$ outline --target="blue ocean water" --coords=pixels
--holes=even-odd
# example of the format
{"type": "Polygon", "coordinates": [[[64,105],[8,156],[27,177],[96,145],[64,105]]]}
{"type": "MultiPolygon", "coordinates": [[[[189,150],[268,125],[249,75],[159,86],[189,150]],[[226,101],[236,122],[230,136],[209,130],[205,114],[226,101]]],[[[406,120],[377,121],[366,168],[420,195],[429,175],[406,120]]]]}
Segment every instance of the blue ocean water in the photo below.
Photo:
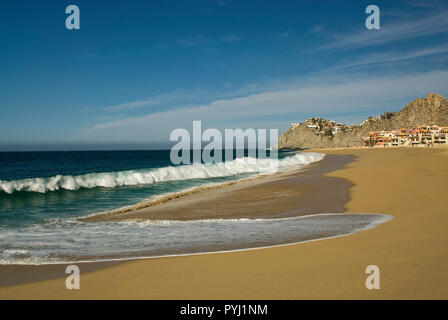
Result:
{"type": "MultiPolygon", "coordinates": [[[[169,150],[150,150],[146,151],[81,151],[59,152],[0,152],[0,226],[20,226],[44,221],[49,219],[75,217],[104,211],[134,204],[154,196],[179,191],[201,185],[243,178],[258,173],[259,167],[232,162],[227,168],[202,165],[179,165],[175,166],[171,163],[169,150]]],[[[278,156],[280,161],[293,154],[289,152],[280,152],[278,156]]]]}
{"type": "MultiPolygon", "coordinates": [[[[7,226],[15,226],[40,222],[48,219],[55,218],[73,217],[126,205],[131,204],[158,192],[169,190],[169,186],[155,185],[123,187],[119,189],[101,187],[88,189],[84,188],[73,190],[62,189],[51,192],[34,192],[14,190],[10,193],[0,190],[0,225],[7,226]]],[[[6,152],[0,153],[0,184],[19,182],[24,179],[55,177],[59,175],[68,176],[75,176],[92,173],[109,172],[146,168],[155,168],[169,165],[169,151],[75,151],[71,152],[6,152]]]]}
{"type": "MultiPolygon", "coordinates": [[[[304,230],[304,220],[279,220],[278,229],[285,233],[271,232],[272,221],[261,220],[253,222],[242,219],[201,221],[182,223],[147,222],[87,223],[79,221],[77,217],[93,214],[135,204],[150,198],[199,186],[246,178],[257,174],[300,169],[313,162],[323,159],[324,155],[315,153],[279,152],[275,154],[267,153],[267,157],[257,157],[247,151],[237,155],[235,151],[232,159],[224,162],[208,164],[200,163],[172,165],[169,149],[144,151],[0,152],[0,264],[28,263],[35,264],[62,261],[76,261],[82,257],[90,260],[120,257],[137,257],[147,254],[200,252],[213,242],[216,248],[223,244],[228,248],[239,248],[245,244],[271,242],[276,236],[280,242],[309,237],[307,233],[293,234],[304,230]]],[[[330,219],[325,227],[336,233],[342,229],[330,219]]],[[[378,218],[372,217],[362,222],[369,224],[378,218]]],[[[356,223],[346,230],[356,229],[356,223]]]]}

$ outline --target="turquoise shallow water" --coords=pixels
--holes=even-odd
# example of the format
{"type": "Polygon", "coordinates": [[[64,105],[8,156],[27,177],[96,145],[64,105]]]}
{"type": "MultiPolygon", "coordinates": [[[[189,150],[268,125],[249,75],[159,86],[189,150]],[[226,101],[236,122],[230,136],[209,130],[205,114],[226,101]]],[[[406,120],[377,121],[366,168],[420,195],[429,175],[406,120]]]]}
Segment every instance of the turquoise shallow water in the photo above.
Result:
{"type": "MultiPolygon", "coordinates": [[[[99,151],[77,152],[38,152],[0,153],[0,225],[13,227],[39,223],[56,218],[70,218],[104,211],[137,203],[154,196],[178,191],[206,184],[215,183],[244,178],[259,173],[260,166],[247,164],[247,158],[239,158],[222,164],[210,165],[200,164],[172,166],[168,150],[152,150],[150,151],[99,151]]],[[[279,156],[280,161],[294,154],[281,152],[279,156]]],[[[290,165],[303,166],[302,160],[290,165]]]]}
{"type": "Polygon", "coordinates": [[[55,221],[23,227],[5,229],[0,227],[0,238],[2,245],[0,256],[0,264],[35,264],[132,259],[137,258],[234,250],[294,243],[344,235],[375,227],[379,224],[391,220],[390,216],[374,214],[319,214],[310,216],[276,219],[220,219],[189,221],[128,221],[109,223],[88,223],[67,219],[60,221],[55,221]]]}
{"type": "Polygon", "coordinates": [[[135,204],[153,197],[205,185],[220,183],[231,180],[242,179],[259,174],[274,173],[277,169],[283,171],[300,169],[313,162],[323,159],[324,155],[315,153],[280,152],[277,158],[262,157],[256,158],[244,154],[225,162],[208,164],[200,163],[175,166],[171,164],[168,150],[156,151],[46,152],[0,153],[0,264],[35,264],[64,261],[117,259],[170,254],[193,253],[226,249],[230,250],[270,244],[282,243],[315,237],[320,233],[336,234],[340,232],[350,232],[369,221],[359,222],[342,228],[333,221],[319,222],[323,228],[315,228],[305,220],[214,220],[183,223],[179,222],[153,222],[144,223],[132,221],[116,223],[82,223],[75,218],[135,204]]]}

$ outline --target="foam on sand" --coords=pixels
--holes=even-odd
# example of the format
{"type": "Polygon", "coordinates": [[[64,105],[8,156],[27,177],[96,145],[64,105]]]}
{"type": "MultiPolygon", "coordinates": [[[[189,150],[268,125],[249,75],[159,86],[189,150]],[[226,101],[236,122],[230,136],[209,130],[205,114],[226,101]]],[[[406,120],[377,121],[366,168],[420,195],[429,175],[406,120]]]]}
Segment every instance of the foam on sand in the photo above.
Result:
{"type": "Polygon", "coordinates": [[[42,264],[90,261],[105,261],[143,258],[241,250],[290,244],[328,238],[345,235],[376,227],[380,224],[391,220],[392,216],[376,214],[316,214],[307,216],[275,219],[217,219],[186,221],[139,221],[135,220],[118,222],[86,223],[74,219],[54,220],[44,224],[5,230],[0,228],[2,243],[0,254],[0,264],[42,264]]]}

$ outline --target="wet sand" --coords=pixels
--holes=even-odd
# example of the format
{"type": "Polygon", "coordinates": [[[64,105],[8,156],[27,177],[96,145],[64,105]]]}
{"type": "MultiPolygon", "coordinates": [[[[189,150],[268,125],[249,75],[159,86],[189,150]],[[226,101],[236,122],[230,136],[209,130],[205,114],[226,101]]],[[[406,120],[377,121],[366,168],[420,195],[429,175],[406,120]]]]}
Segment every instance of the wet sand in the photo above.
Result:
{"type": "MultiPolygon", "coordinates": [[[[330,155],[320,161],[312,164],[296,172],[281,173],[243,181],[221,187],[205,188],[191,194],[187,193],[178,198],[174,197],[160,204],[123,213],[110,213],[92,216],[80,220],[92,222],[115,221],[130,219],[179,220],[214,219],[221,218],[275,218],[305,215],[319,213],[344,213],[344,206],[348,199],[348,190],[351,185],[349,181],[340,178],[324,176],[327,173],[342,168],[355,157],[347,155],[330,155]],[[322,192],[332,195],[324,199],[320,196],[322,192]]],[[[5,286],[29,282],[52,279],[65,276],[66,263],[59,265],[0,265],[0,286],[5,286]]],[[[90,263],[78,263],[82,273],[106,267],[121,262],[94,262],[90,263]]],[[[264,243],[259,246],[267,246],[271,243],[264,243]]]]}
{"type": "MultiPolygon", "coordinates": [[[[326,177],[347,182],[350,189],[344,212],[350,213],[370,212],[394,215],[393,220],[376,228],[348,236],[286,246],[236,252],[130,261],[83,273],[81,277],[81,290],[71,291],[65,289],[65,278],[61,278],[0,288],[0,298],[78,298],[130,299],[134,298],[153,299],[319,299],[390,299],[448,299],[448,251],[447,247],[448,199],[448,148],[406,148],[320,150],[329,155],[348,155],[357,158],[345,168],[327,171],[326,177]],[[381,269],[381,290],[367,290],[365,286],[365,268],[373,263],[381,269]]],[[[315,200],[337,199],[343,195],[333,196],[334,191],[327,190],[322,182],[315,185],[310,182],[310,189],[320,194],[315,200]]],[[[292,209],[294,201],[281,199],[278,204],[285,202],[285,211],[274,213],[279,216],[304,213],[308,207],[292,209]]],[[[291,175],[288,183],[295,191],[296,196],[306,193],[296,185],[291,175]]],[[[338,205],[320,204],[313,207],[322,210],[342,208],[338,205]]],[[[272,193],[277,189],[283,178],[277,181],[273,178],[268,189],[272,193]]],[[[248,194],[256,199],[263,187],[248,194]]],[[[243,205],[232,209],[247,213],[243,205]]]]}
{"type": "Polygon", "coordinates": [[[230,184],[220,187],[205,188],[191,194],[188,192],[177,197],[172,197],[167,201],[157,205],[122,213],[110,213],[92,216],[81,220],[88,221],[117,221],[129,219],[177,220],[188,220],[230,218],[274,218],[296,216],[317,213],[338,213],[344,211],[344,206],[348,199],[348,190],[351,185],[349,181],[340,178],[324,176],[329,172],[340,169],[355,158],[349,155],[328,155],[327,157],[297,172],[280,173],[230,184]]]}

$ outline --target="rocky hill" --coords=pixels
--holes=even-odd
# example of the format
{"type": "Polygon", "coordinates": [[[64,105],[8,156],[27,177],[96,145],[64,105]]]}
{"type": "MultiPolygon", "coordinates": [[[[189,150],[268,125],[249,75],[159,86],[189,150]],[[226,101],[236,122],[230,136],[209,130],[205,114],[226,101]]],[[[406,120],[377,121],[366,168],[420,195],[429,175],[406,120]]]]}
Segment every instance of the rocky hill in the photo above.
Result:
{"type": "Polygon", "coordinates": [[[426,98],[418,98],[408,104],[401,110],[397,112],[388,112],[378,117],[370,117],[364,121],[361,125],[347,127],[347,130],[333,134],[326,132],[317,132],[303,123],[289,129],[280,136],[278,146],[279,149],[294,149],[324,147],[345,147],[360,146],[362,138],[368,136],[371,131],[392,130],[396,130],[402,128],[413,128],[422,125],[431,125],[448,126],[448,100],[439,94],[428,93],[426,98]]]}

